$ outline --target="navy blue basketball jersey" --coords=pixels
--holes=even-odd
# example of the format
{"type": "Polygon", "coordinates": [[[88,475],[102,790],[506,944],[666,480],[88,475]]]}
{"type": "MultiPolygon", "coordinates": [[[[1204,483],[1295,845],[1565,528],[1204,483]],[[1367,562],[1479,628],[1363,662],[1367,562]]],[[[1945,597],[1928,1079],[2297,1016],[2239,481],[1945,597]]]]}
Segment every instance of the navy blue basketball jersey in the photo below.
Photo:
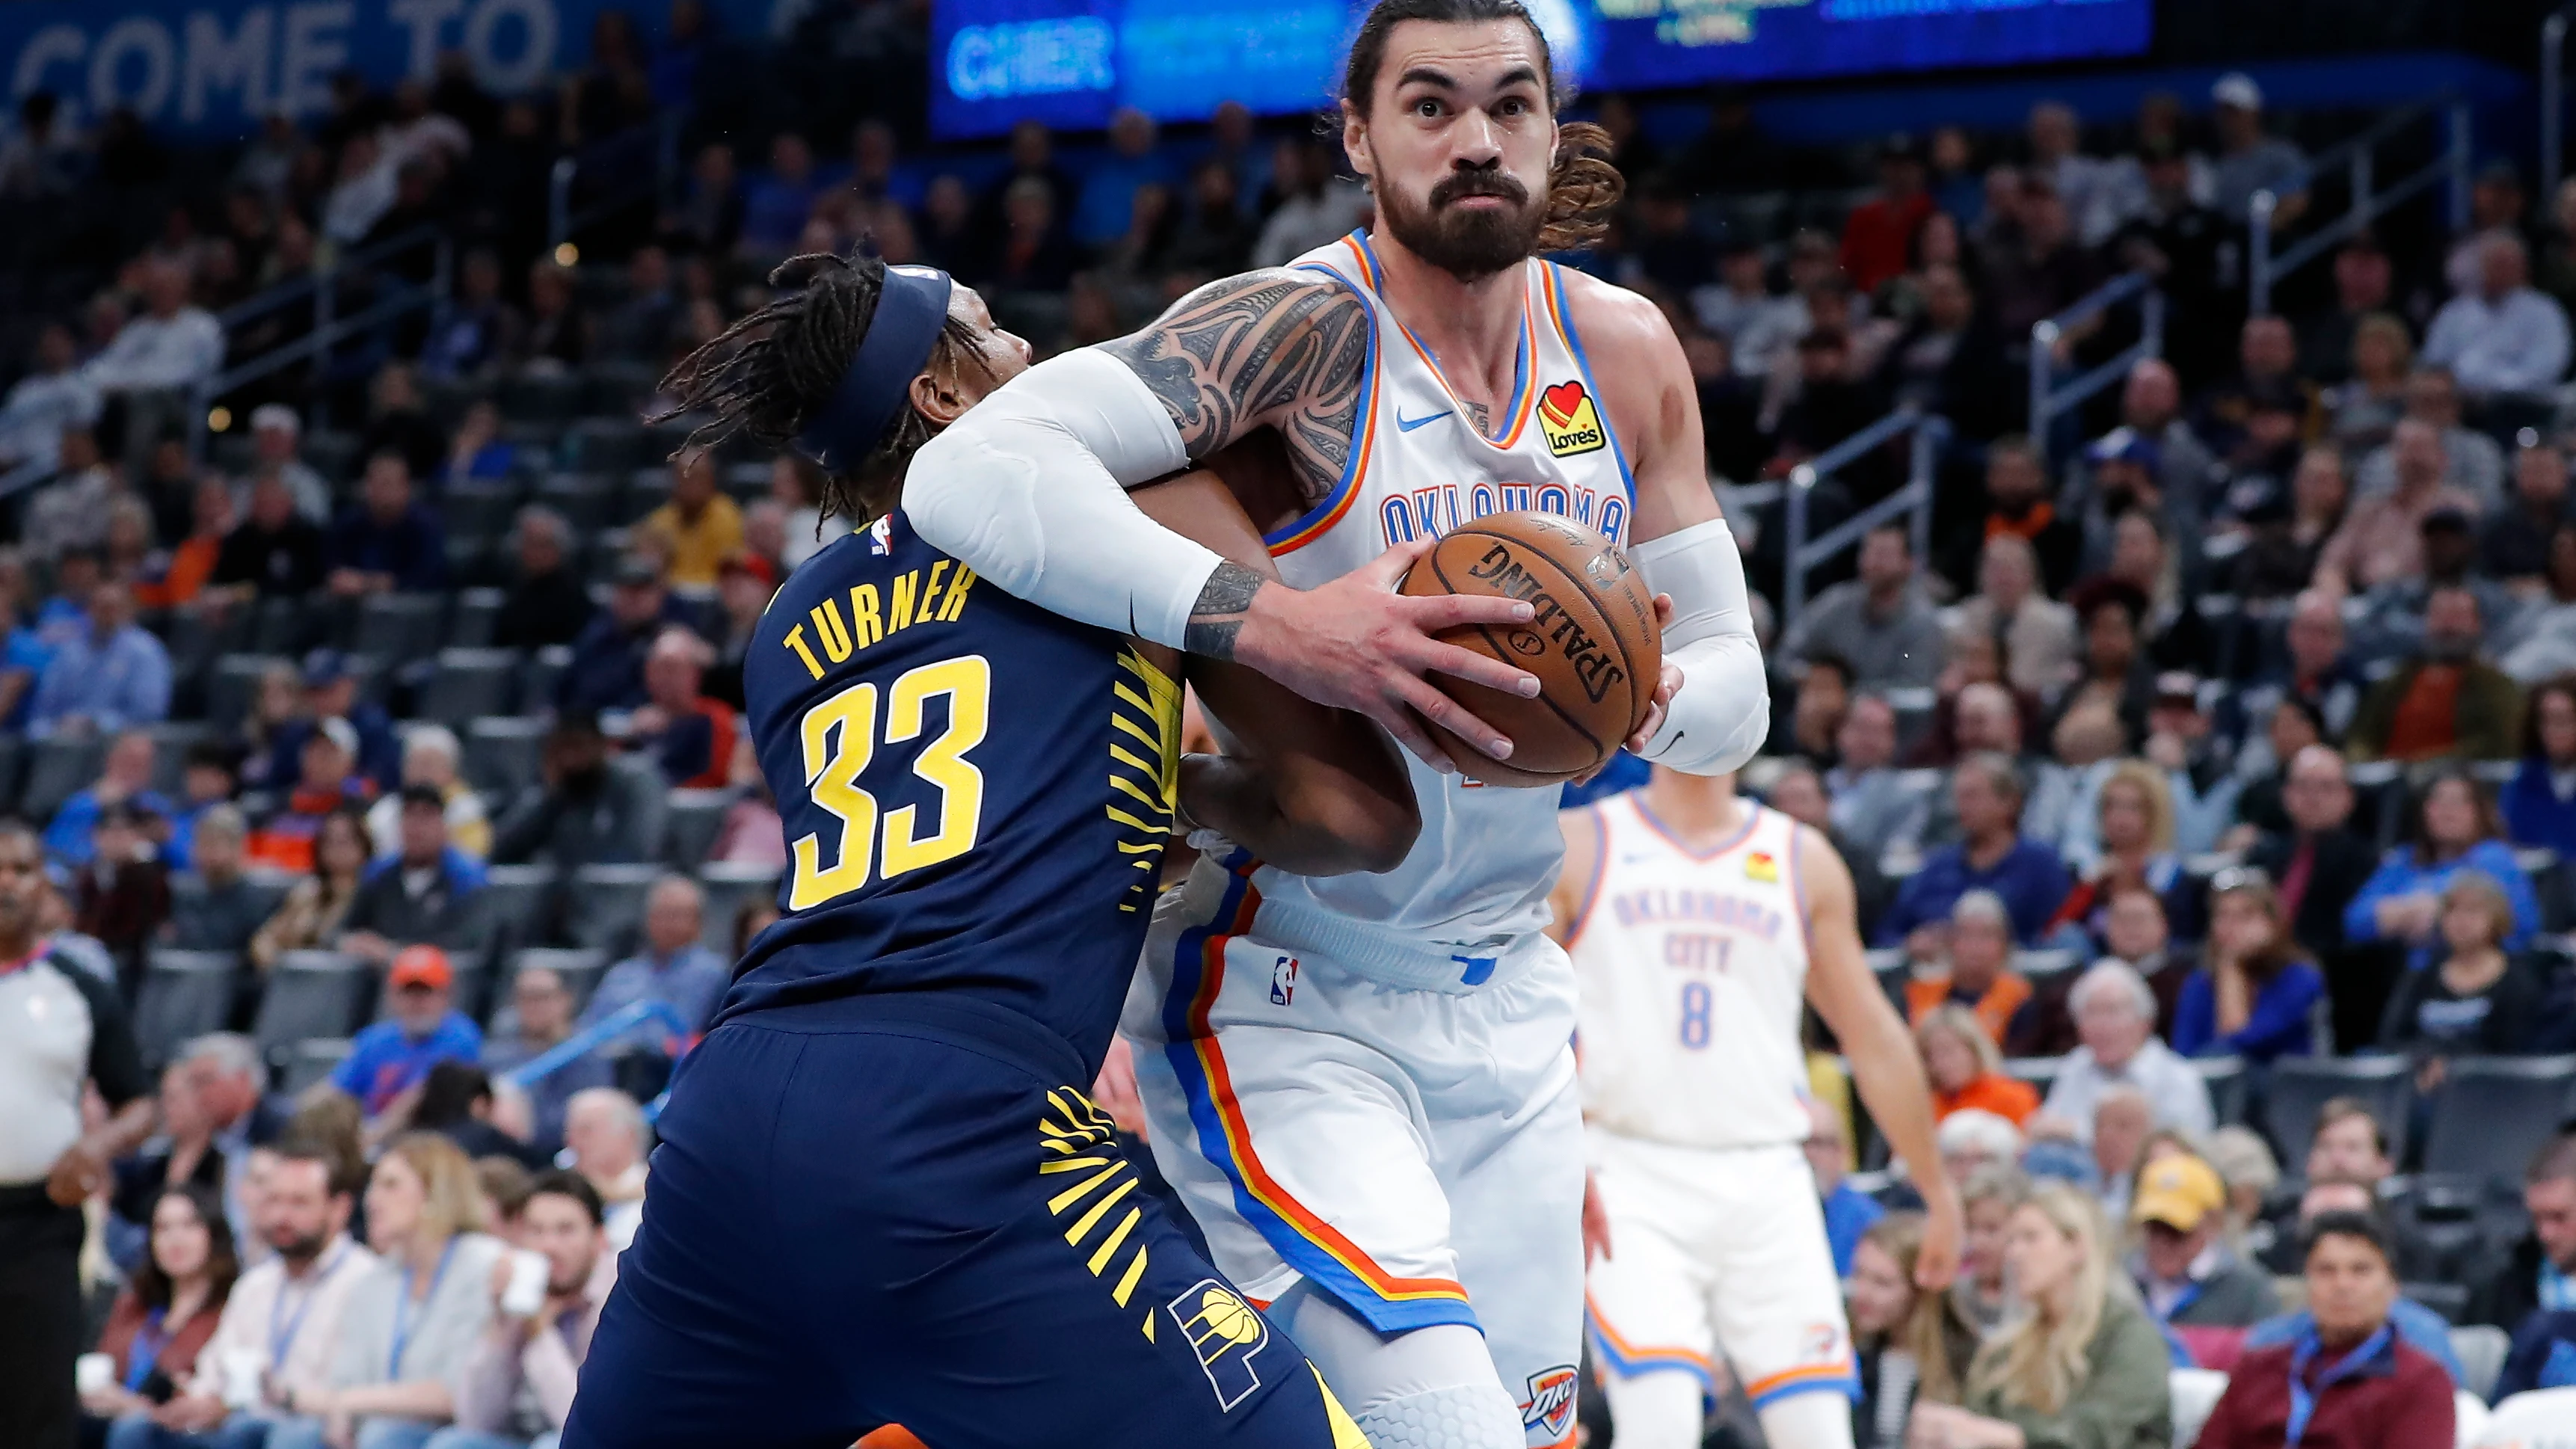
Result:
{"type": "Polygon", "coordinates": [[[1107,1049],[1150,916],[1164,843],[1172,827],[1179,749],[1181,689],[1124,637],[1049,613],[1004,593],[917,537],[899,512],[823,548],[786,580],[760,621],[744,663],[748,721],[790,847],[777,922],[751,942],[719,1017],[840,995],[934,991],[964,993],[1019,1010],[1063,1036],[1094,1072],[1107,1049]]]}

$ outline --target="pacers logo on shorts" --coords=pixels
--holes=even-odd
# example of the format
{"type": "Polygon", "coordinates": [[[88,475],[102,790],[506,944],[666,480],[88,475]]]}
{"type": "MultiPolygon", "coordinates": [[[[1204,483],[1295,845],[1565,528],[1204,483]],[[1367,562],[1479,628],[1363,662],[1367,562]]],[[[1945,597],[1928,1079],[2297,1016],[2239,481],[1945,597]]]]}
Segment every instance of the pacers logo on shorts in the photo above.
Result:
{"type": "Polygon", "coordinates": [[[1229,1412],[1260,1386],[1261,1378],[1252,1361],[1267,1345],[1270,1333],[1265,1319],[1235,1292],[1214,1278],[1206,1277],[1169,1302],[1167,1309],[1198,1359],[1223,1411],[1229,1412]]]}
{"type": "Polygon", "coordinates": [[[1575,1366],[1563,1365],[1532,1374],[1527,1381],[1528,1398],[1520,1405],[1524,1427],[1540,1429],[1552,1438],[1562,1438],[1572,1426],[1578,1407],[1578,1375],[1575,1366]]]}
{"type": "Polygon", "coordinates": [[[1606,441],[1606,433],[1600,421],[1595,404],[1580,380],[1570,380],[1543,390],[1537,412],[1551,453],[1562,458],[1601,449],[1606,441]]]}

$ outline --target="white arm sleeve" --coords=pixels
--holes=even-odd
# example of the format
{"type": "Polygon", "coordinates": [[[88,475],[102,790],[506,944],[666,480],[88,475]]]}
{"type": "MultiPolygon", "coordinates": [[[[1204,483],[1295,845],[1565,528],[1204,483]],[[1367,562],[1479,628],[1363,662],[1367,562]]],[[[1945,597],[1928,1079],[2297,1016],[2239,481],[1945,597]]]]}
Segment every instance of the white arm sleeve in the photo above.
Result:
{"type": "Polygon", "coordinates": [[[1180,649],[1191,608],[1221,560],[1215,552],[1150,520],[1124,490],[1184,468],[1189,460],[1169,412],[1134,372],[1112,356],[1086,347],[1038,364],[991,394],[919,451],[908,468],[901,504],[918,534],[1003,590],[1066,617],[1180,649]]]}
{"type": "Polygon", "coordinates": [[[1767,735],[1770,713],[1766,674],[1754,631],[1742,562],[1728,526],[1721,517],[1632,547],[1629,553],[1655,591],[1672,596],[1675,614],[1664,633],[1665,660],[1679,667],[1684,677],[1644,755],[1648,760],[1691,774],[1719,775],[1740,769],[1759,750],[1767,735]]]}

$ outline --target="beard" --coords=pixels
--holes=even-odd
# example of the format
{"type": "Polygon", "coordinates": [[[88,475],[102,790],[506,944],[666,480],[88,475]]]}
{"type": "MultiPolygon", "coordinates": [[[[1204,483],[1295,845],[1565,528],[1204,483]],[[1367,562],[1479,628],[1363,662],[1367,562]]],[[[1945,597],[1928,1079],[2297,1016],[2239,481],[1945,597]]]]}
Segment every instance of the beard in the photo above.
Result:
{"type": "Polygon", "coordinates": [[[290,1263],[300,1265],[308,1264],[315,1260],[329,1243],[331,1235],[319,1233],[287,1237],[282,1240],[273,1234],[270,1243],[281,1258],[290,1263]]]}
{"type": "Polygon", "coordinates": [[[1391,234],[1417,256],[1464,282],[1476,281],[1517,265],[1533,255],[1544,221],[1544,201],[1533,201],[1526,186],[1497,168],[1456,169],[1433,186],[1421,204],[1394,184],[1379,187],[1378,208],[1391,234]],[[1502,208],[1466,208],[1455,204],[1467,197],[1497,197],[1510,204],[1502,208]]]}

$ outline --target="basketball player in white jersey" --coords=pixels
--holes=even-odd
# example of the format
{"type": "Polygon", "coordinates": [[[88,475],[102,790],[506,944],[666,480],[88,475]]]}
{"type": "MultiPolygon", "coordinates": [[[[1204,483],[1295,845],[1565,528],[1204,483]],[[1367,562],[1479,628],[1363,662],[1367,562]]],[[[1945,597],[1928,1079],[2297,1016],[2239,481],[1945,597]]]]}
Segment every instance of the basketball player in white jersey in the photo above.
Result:
{"type": "Polygon", "coordinates": [[[1574,1084],[1572,967],[1543,930],[1560,853],[1554,791],[1487,788],[1458,777],[1416,714],[1499,756],[1509,743],[1418,677],[1427,668],[1535,694],[1532,677],[1421,637],[1420,600],[1389,601],[1396,578],[1433,536],[1486,513],[1529,507],[1561,513],[1620,541],[1666,603],[1665,672],[1635,750],[1682,770],[1728,772],[1759,748],[1769,707],[1739,556],[1708,487],[1694,385],[1671,327],[1648,300],[1536,258],[1597,238],[1621,187],[1598,129],[1557,123],[1562,93],[1545,39],[1517,0],[1380,0],[1357,31],[1345,77],[1344,150],[1377,199],[1375,226],[1276,269],[1210,283],[1137,335],[1038,364],[924,448],[905,479],[904,509],[922,536],[1017,596],[1084,620],[1252,664],[1302,692],[1370,714],[1414,750],[1418,847],[1395,871],[1322,882],[1291,878],[1210,837],[1191,880],[1165,897],[1125,1016],[1158,1163],[1202,1224],[1217,1264],[1296,1338],[1379,1449],[1507,1449],[1572,1443],[1582,1316],[1582,1131],[1574,1084]],[[1281,586],[1150,525],[1121,492],[1261,431],[1281,445],[1275,488],[1229,476],[1275,558],[1281,586]]]}
{"type": "Polygon", "coordinates": [[[1590,1329],[1620,1449],[1696,1449],[1715,1355],[1725,1354],[1775,1446],[1826,1449],[1852,1444],[1853,1355],[1812,1171],[1801,1149],[1809,1130],[1801,1006],[1811,1002],[1839,1040],[1861,1098],[1922,1189],[1930,1215],[1916,1277],[1926,1290],[1946,1287],[1956,1261],[1961,1212],[1938,1159],[1927,1081],[1910,1034],[1864,959],[1848,868],[1818,831],[1735,794],[1732,777],[1694,777],[1658,767],[1646,787],[1562,815],[1567,865],[1552,895],[1554,936],[1570,951],[1580,985],[1580,1071],[1594,1177],[1588,1217],[1604,1251],[1589,1273],[1590,1329]]]}

